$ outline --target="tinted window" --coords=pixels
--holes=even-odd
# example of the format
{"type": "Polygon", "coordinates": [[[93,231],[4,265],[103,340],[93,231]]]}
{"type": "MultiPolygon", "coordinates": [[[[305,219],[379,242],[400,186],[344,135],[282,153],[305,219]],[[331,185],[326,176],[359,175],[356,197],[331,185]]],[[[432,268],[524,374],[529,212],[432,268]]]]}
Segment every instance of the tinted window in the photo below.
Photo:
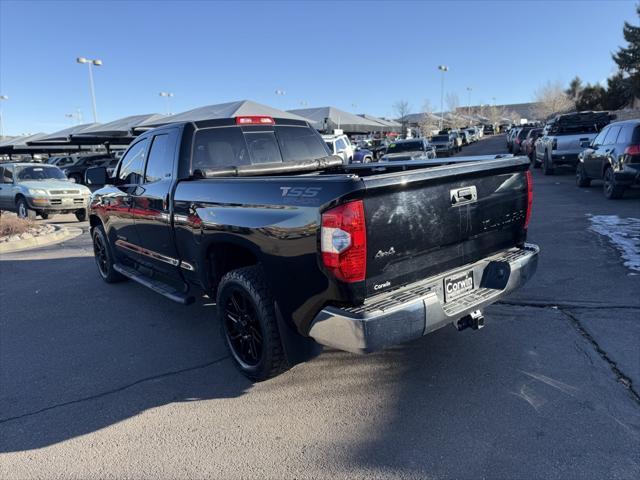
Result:
{"type": "Polygon", "coordinates": [[[640,144],[640,125],[636,125],[633,132],[633,136],[631,142],[633,144],[640,144]]]}
{"type": "Polygon", "coordinates": [[[329,149],[331,153],[334,153],[334,143],[332,142],[326,142],[326,144],[329,149]]]}
{"type": "Polygon", "coordinates": [[[245,132],[245,140],[249,149],[250,156],[252,164],[274,163],[282,163],[282,157],[274,134],[271,130],[264,132],[245,132]]]}
{"type": "Polygon", "coordinates": [[[434,136],[432,139],[432,141],[437,142],[448,142],[450,139],[448,135],[437,135],[439,136],[434,136]]]}
{"type": "Polygon", "coordinates": [[[325,149],[324,142],[315,131],[307,127],[276,126],[275,131],[280,147],[284,162],[291,161],[317,159],[333,153],[333,147],[327,142],[330,152],[325,149]]]}
{"type": "Polygon", "coordinates": [[[148,140],[144,139],[131,147],[123,158],[120,168],[119,179],[126,185],[140,184],[143,176],[145,153],[148,140]]]}
{"type": "Polygon", "coordinates": [[[339,137],[336,141],[336,147],[338,151],[347,149],[346,148],[346,144],[344,140],[340,138],[339,137]]]}
{"type": "Polygon", "coordinates": [[[632,143],[632,140],[634,128],[635,125],[631,124],[623,125],[618,136],[616,143],[621,144],[627,145],[632,143]]]}
{"type": "Polygon", "coordinates": [[[240,128],[236,127],[223,127],[221,128],[210,128],[197,131],[195,137],[195,142],[192,166],[193,170],[209,168],[214,168],[249,165],[251,163],[247,147],[244,136],[240,128]]]}
{"type": "Polygon", "coordinates": [[[602,145],[603,141],[609,130],[608,126],[607,128],[603,129],[595,138],[593,141],[593,145],[602,145]]]}
{"type": "Polygon", "coordinates": [[[620,126],[613,126],[609,128],[609,131],[604,139],[604,145],[610,145],[615,143],[621,128],[620,126]]]}
{"type": "Polygon", "coordinates": [[[149,183],[158,181],[168,177],[170,178],[173,171],[173,153],[170,147],[170,136],[166,134],[154,136],[149,152],[145,174],[145,183],[149,183]]]}
{"type": "MultiPolygon", "coordinates": [[[[387,153],[391,154],[392,153],[396,153],[410,151],[418,151],[423,149],[423,145],[421,141],[415,141],[411,142],[392,143],[387,149],[387,153]]],[[[448,140],[447,135],[442,137],[448,140]]]]}

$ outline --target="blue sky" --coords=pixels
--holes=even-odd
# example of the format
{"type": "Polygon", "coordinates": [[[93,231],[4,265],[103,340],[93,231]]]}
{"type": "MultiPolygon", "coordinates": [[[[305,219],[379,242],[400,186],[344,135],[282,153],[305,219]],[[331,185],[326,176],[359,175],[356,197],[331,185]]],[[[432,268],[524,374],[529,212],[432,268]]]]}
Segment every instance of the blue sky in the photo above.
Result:
{"type": "Polygon", "coordinates": [[[160,1],[156,2],[94,1],[22,1],[0,0],[0,93],[11,97],[2,104],[6,134],[60,130],[73,122],[64,115],[80,108],[86,121],[92,120],[87,67],[75,63],[77,55],[101,59],[105,65],[94,70],[98,113],[101,122],[133,114],[165,111],[161,90],[175,93],[170,110],[177,113],[197,106],[247,98],[283,109],[300,108],[300,101],[312,106],[332,105],[350,111],[392,117],[394,101],[405,98],[417,112],[427,99],[437,111],[440,103],[439,63],[449,65],[445,91],[457,93],[462,105],[467,104],[467,85],[473,88],[471,103],[514,103],[530,101],[536,88],[548,81],[567,82],[577,74],[587,82],[600,82],[613,72],[611,53],[623,44],[622,27],[624,20],[638,23],[634,1],[558,1],[342,2],[254,2],[160,1]],[[275,96],[276,88],[286,91],[285,96],[275,96]]]}

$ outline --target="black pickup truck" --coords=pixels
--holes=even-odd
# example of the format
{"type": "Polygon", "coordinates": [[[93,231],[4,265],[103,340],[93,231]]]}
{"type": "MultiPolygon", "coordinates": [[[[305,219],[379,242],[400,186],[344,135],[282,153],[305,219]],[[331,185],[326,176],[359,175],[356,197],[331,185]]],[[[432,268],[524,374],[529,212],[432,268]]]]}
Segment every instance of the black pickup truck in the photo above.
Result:
{"type": "Polygon", "coordinates": [[[484,326],[481,309],[521,286],[536,272],[538,247],[525,243],[532,202],[532,186],[527,157],[467,157],[440,163],[436,160],[345,165],[330,155],[320,135],[304,121],[262,116],[247,116],[170,124],[144,133],[131,144],[110,179],[102,166],[86,171],[88,184],[102,187],[94,192],[90,203],[90,224],[98,272],[107,283],[130,278],[175,301],[187,304],[201,291],[216,300],[222,331],[231,355],[243,373],[256,381],[272,377],[321,350],[320,344],[360,354],[417,338],[451,323],[459,329],[484,326]]]}

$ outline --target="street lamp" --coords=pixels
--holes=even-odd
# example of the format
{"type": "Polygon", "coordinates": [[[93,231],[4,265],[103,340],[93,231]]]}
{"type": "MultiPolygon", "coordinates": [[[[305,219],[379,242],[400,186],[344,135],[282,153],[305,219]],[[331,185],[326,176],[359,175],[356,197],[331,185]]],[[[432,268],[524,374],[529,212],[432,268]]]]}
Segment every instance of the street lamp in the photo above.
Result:
{"type": "Polygon", "coordinates": [[[2,101],[8,100],[10,98],[6,95],[0,95],[0,138],[4,138],[4,128],[2,112],[2,101]]]}
{"type": "Polygon", "coordinates": [[[89,73],[90,91],[91,91],[93,114],[94,122],[97,122],[97,114],[96,103],[93,78],[92,66],[103,66],[101,59],[88,59],[84,57],[77,57],[77,63],[82,64],[88,64],[89,73]]]}
{"type": "Polygon", "coordinates": [[[440,129],[444,128],[443,127],[444,117],[444,82],[445,74],[449,69],[449,67],[444,65],[439,65],[438,68],[442,73],[441,82],[441,114],[440,129]]]}
{"type": "Polygon", "coordinates": [[[167,115],[171,115],[170,108],[170,100],[174,95],[174,93],[170,92],[160,92],[159,95],[161,97],[165,97],[166,99],[166,111],[167,115]]]}
{"type": "Polygon", "coordinates": [[[471,114],[471,97],[472,87],[467,87],[466,89],[468,92],[468,115],[470,118],[471,114]]]}

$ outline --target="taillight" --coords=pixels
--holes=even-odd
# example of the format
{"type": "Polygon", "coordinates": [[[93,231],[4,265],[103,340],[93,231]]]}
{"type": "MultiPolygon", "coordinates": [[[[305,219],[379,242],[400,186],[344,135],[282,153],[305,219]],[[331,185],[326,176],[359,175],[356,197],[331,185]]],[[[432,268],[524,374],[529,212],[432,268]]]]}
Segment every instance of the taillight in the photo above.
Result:
{"type": "Polygon", "coordinates": [[[624,150],[624,154],[629,155],[640,155],[640,145],[630,145],[624,150]]]}
{"type": "Polygon", "coordinates": [[[322,214],[321,243],[322,262],[333,274],[337,278],[348,283],[363,281],[366,273],[366,233],[363,201],[359,200],[344,204],[329,210],[322,214]]]}
{"type": "Polygon", "coordinates": [[[268,116],[239,116],[235,118],[237,125],[272,125],[275,123],[273,118],[268,116]]]}
{"type": "Polygon", "coordinates": [[[524,228],[528,229],[530,219],[531,215],[533,198],[533,177],[531,171],[527,170],[525,173],[526,177],[527,187],[527,208],[526,212],[524,228]]]}

